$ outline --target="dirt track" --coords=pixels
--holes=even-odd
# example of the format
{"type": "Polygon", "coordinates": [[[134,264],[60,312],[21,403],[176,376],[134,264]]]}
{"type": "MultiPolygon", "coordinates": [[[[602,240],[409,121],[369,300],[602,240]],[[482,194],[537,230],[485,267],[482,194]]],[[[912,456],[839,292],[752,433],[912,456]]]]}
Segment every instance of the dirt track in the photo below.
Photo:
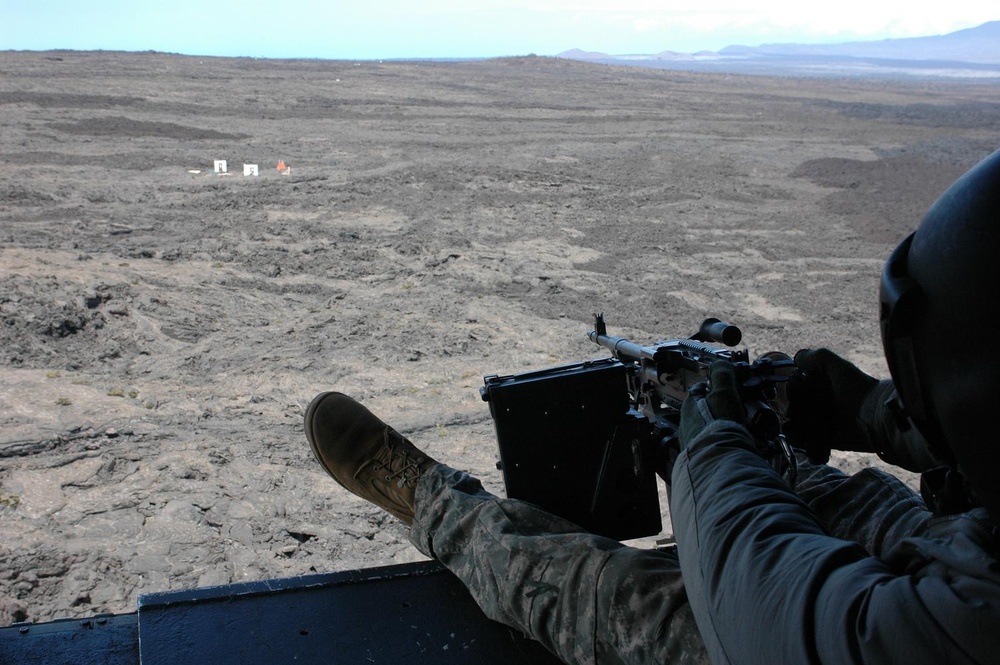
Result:
{"type": "Polygon", "coordinates": [[[877,280],[883,258],[955,176],[1000,145],[1000,98],[994,86],[952,83],[771,79],[630,69],[537,58],[442,64],[235,60],[141,54],[0,52],[0,501],[0,623],[133,610],[138,593],[416,560],[400,524],[338,488],[312,461],[300,424],[304,407],[316,392],[333,388],[354,394],[441,460],[470,469],[501,491],[490,417],[477,392],[485,374],[515,372],[604,355],[584,338],[594,311],[603,310],[613,331],[643,342],[690,334],[706,315],[738,322],[754,352],[826,344],[876,374],[884,374],[876,322],[877,280]],[[211,175],[213,159],[227,159],[233,175],[211,175]],[[243,163],[260,164],[260,177],[242,177],[243,163]],[[287,176],[275,171],[280,158],[292,168],[287,176]]]}

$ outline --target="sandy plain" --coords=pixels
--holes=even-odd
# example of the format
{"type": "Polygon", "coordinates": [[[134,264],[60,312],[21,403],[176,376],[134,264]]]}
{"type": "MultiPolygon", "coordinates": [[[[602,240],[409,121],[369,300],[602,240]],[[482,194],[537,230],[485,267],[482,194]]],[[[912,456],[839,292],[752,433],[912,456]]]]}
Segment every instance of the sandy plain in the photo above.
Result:
{"type": "MultiPolygon", "coordinates": [[[[0,623],[133,610],[141,593],[419,560],[399,522],[339,489],[313,461],[301,429],[304,406],[320,390],[337,389],[353,394],[436,457],[480,475],[491,489],[502,492],[491,418],[477,391],[484,375],[513,373],[606,355],[584,338],[595,311],[605,311],[611,331],[644,342],[690,335],[707,315],[739,324],[753,353],[825,345],[884,377],[876,319],[877,280],[883,258],[954,178],[1000,145],[1000,93],[994,82],[744,77],[623,68],[536,57],[453,63],[280,61],[186,57],[151,53],[5,52],[0,61],[0,623]],[[212,173],[215,159],[227,159],[231,175],[212,173]],[[259,177],[243,177],[243,163],[259,164],[259,177]]],[[[853,470],[872,460],[840,454],[838,462],[853,470]]]]}

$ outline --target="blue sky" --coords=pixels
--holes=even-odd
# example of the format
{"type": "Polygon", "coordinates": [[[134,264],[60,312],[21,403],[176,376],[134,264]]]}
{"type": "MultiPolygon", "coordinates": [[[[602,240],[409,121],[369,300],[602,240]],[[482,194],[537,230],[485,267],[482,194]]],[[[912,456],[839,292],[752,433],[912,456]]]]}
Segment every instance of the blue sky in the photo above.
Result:
{"type": "Polygon", "coordinates": [[[669,50],[688,53],[736,44],[751,45],[779,42],[822,43],[942,34],[1000,19],[998,0],[955,0],[931,3],[895,0],[844,0],[834,3],[811,3],[800,0],[479,0],[175,0],[163,3],[146,0],[0,0],[0,49],[156,50],[199,55],[368,59],[443,57],[485,57],[528,54],[553,55],[573,48],[617,54],[646,54],[669,50]]]}

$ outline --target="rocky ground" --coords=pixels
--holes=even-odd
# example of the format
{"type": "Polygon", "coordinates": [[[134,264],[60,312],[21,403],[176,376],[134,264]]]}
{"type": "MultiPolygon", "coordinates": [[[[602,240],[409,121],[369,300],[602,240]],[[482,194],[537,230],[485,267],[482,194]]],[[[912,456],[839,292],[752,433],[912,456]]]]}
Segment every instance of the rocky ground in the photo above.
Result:
{"type": "MultiPolygon", "coordinates": [[[[491,418],[477,391],[485,374],[521,372],[605,354],[585,339],[593,311],[603,310],[613,332],[644,342],[690,334],[707,315],[739,323],[753,352],[828,345],[876,375],[884,375],[874,306],[881,263],[895,242],[915,226],[926,207],[962,171],[999,146],[1000,102],[995,86],[977,83],[775,79],[629,69],[534,57],[459,63],[374,63],[197,58],[154,54],[3,52],[0,63],[0,623],[134,610],[139,593],[419,560],[398,522],[338,488],[313,461],[302,432],[303,409],[317,392],[334,388],[357,396],[433,455],[482,476],[488,487],[502,492],[491,418]],[[214,159],[227,159],[230,175],[212,174],[214,159]],[[243,163],[259,164],[260,177],[243,177],[243,163]]],[[[841,456],[840,463],[855,469],[871,460],[841,456]]]]}

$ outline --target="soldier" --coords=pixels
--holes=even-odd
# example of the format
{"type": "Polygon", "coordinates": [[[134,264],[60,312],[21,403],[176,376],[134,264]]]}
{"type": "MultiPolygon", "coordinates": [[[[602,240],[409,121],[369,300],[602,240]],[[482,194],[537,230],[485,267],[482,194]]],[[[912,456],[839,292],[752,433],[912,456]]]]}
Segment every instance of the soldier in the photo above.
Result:
{"type": "Polygon", "coordinates": [[[1000,253],[1000,150],[964,175],[935,203],[915,233],[896,247],[883,270],[880,312],[883,342],[892,380],[877,381],[828,350],[801,350],[795,357],[801,372],[789,386],[791,408],[787,433],[802,465],[794,492],[760,456],[744,424],[746,413],[729,363],[715,363],[707,385],[692,391],[682,409],[679,433],[682,449],[670,475],[671,511],[678,548],[667,552],[635,549],[589,533],[528,503],[491,496],[473,477],[429,458],[361,405],[340,393],[322,393],[307,408],[305,430],[319,464],[341,485],[405,521],[416,548],[453,570],[488,616],[530,634],[567,663],[879,663],[993,663],[1000,648],[1000,480],[1000,452],[992,409],[1000,390],[1000,354],[969,342],[991,342],[994,322],[1000,319],[1000,299],[992,262],[1000,253]],[[923,473],[919,496],[890,474],[870,469],[850,477],[823,463],[832,449],[876,452],[886,461],[923,473]]]}

